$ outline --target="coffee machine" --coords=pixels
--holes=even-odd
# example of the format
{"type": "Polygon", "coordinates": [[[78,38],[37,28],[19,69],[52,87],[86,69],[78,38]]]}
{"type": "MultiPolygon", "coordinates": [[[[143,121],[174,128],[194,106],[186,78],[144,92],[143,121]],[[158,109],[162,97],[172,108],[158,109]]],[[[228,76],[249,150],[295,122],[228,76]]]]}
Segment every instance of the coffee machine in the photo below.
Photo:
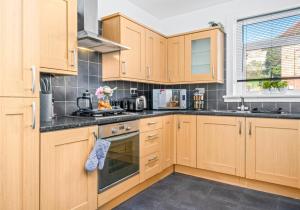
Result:
{"type": "Polygon", "coordinates": [[[196,110],[203,110],[204,108],[204,100],[205,88],[196,88],[194,89],[193,100],[193,108],[196,110]]]}

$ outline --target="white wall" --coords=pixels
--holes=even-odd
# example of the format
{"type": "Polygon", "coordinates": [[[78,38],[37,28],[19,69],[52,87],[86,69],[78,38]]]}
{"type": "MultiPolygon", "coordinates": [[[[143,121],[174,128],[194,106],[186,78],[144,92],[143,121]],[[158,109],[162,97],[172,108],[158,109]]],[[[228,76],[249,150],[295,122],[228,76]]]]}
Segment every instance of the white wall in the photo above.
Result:
{"type": "Polygon", "coordinates": [[[161,21],[144,10],[136,6],[130,2],[126,0],[99,0],[99,20],[102,17],[115,13],[119,12],[135,20],[139,23],[143,24],[153,29],[153,30],[161,32],[163,29],[161,21]]]}

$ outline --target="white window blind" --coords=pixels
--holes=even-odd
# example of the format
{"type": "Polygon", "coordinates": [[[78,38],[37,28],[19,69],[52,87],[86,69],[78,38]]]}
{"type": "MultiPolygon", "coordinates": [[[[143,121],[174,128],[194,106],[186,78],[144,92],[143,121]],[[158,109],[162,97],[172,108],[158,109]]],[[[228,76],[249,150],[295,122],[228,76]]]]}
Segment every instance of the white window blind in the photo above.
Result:
{"type": "Polygon", "coordinates": [[[296,9],[270,14],[239,20],[237,24],[237,79],[239,88],[245,93],[261,91],[263,82],[277,80],[286,81],[290,90],[300,90],[300,8],[296,9]]]}

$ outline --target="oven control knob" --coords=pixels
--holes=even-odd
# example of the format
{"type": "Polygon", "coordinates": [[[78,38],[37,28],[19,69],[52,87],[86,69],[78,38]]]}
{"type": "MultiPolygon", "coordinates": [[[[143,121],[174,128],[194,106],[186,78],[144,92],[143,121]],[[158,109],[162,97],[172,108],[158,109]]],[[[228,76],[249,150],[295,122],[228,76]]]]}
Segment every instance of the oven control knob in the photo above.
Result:
{"type": "Polygon", "coordinates": [[[111,134],[114,134],[118,133],[118,129],[116,128],[112,128],[111,132],[113,133],[111,134]]]}
{"type": "Polygon", "coordinates": [[[129,126],[127,126],[126,129],[126,131],[130,131],[132,128],[129,126]]]}

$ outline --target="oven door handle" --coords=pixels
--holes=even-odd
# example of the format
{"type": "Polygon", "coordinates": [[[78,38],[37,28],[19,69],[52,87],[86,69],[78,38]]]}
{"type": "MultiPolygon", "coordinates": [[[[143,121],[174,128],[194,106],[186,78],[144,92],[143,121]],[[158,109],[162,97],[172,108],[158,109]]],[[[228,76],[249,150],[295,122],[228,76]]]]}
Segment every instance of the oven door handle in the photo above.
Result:
{"type": "Polygon", "coordinates": [[[139,131],[138,131],[136,132],[135,132],[127,134],[114,137],[106,138],[105,140],[109,141],[110,142],[120,141],[130,138],[134,137],[139,135],[139,131]]]}

